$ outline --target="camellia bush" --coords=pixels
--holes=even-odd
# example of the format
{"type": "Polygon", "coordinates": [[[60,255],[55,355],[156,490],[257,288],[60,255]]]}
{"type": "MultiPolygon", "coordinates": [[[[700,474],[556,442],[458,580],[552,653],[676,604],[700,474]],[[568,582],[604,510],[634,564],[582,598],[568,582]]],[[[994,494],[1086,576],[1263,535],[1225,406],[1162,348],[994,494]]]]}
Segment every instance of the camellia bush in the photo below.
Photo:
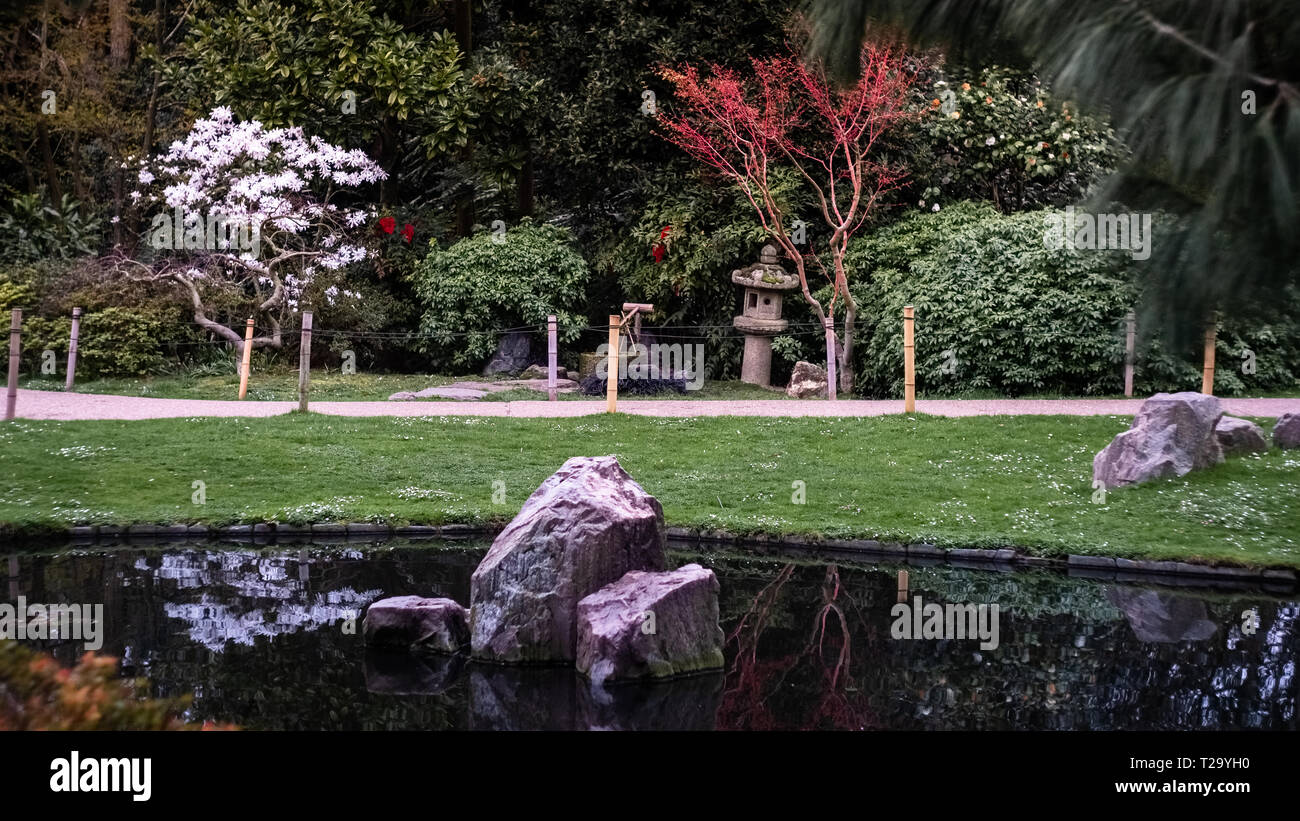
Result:
{"type": "MultiPolygon", "coordinates": [[[[653,178],[652,192],[637,219],[596,255],[595,267],[616,274],[623,297],[628,301],[653,303],[657,308],[648,326],[669,325],[666,338],[691,336],[706,346],[709,378],[734,378],[739,372],[743,343],[732,326],[732,318],[740,312],[740,287],[731,282],[730,273],[757,261],[760,247],[770,241],[749,203],[734,187],[706,179],[697,171],[679,175],[667,171],[653,178]]],[[[811,205],[806,196],[801,202],[799,183],[792,169],[774,171],[774,190],[787,213],[802,215],[808,227],[803,232],[817,239],[811,205]]],[[[800,299],[788,302],[787,316],[799,313],[800,299]]],[[[825,343],[821,330],[815,335],[825,343]]]]}
{"type": "Polygon", "coordinates": [[[929,209],[963,200],[988,200],[1005,212],[1064,205],[1077,201],[1095,183],[1113,168],[1119,157],[1119,145],[1111,128],[1104,122],[1053,96],[1034,76],[999,67],[990,67],[975,71],[958,68],[946,73],[932,68],[914,90],[923,115],[907,124],[908,137],[901,146],[912,158],[914,178],[910,187],[919,207],[929,209]]]}
{"type": "Polygon", "coordinates": [[[561,344],[577,341],[586,322],[581,307],[590,270],[581,255],[571,246],[569,233],[558,226],[534,223],[526,218],[521,224],[505,232],[485,232],[463,239],[446,249],[435,249],[418,265],[413,276],[416,292],[424,307],[420,331],[427,335],[425,346],[439,367],[451,367],[463,370],[476,368],[492,355],[503,329],[536,326],[541,333],[535,338],[545,345],[544,330],[548,315],[556,314],[561,344]]]}

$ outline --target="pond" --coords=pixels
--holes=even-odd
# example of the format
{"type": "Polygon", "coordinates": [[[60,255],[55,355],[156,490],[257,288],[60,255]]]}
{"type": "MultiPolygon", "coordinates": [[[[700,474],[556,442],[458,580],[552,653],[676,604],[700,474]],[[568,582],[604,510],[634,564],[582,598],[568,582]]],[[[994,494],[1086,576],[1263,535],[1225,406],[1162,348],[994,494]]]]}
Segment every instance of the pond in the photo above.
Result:
{"type": "MultiPolygon", "coordinates": [[[[388,540],[261,547],[213,542],[80,548],[8,556],[6,601],[104,603],[103,651],[122,658],[124,676],[147,676],[154,696],[194,695],[188,719],[231,722],[250,729],[1202,729],[1296,729],[1298,602],[1294,594],[1117,584],[1044,571],[1003,571],[873,564],[869,561],[701,551],[698,545],[670,545],[672,563],[698,562],[715,570],[721,585],[720,611],[726,638],[726,671],[653,684],[593,688],[569,669],[500,667],[439,656],[367,652],[358,619],[366,604],[384,596],[415,594],[469,601],[470,576],[487,547],[486,543],[388,540]],[[998,606],[996,642],[967,638],[895,638],[893,608],[901,600],[998,606]]],[[[80,641],[33,641],[68,663],[84,652],[80,641]]]]}

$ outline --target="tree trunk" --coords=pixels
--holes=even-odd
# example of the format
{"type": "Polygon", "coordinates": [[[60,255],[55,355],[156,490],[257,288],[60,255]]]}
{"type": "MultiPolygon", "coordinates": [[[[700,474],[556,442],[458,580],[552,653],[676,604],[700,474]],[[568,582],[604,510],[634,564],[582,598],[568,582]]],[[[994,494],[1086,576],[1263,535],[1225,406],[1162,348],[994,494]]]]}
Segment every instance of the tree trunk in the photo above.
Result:
{"type": "Polygon", "coordinates": [[[45,168],[46,182],[50,199],[57,206],[62,200],[63,192],[56,167],[48,130],[43,120],[37,120],[37,135],[43,162],[45,168]]]}
{"type": "Polygon", "coordinates": [[[846,397],[850,397],[855,387],[855,377],[853,359],[855,336],[854,326],[856,317],[856,309],[850,307],[847,312],[842,341],[837,347],[837,365],[838,387],[839,392],[846,397]]]}
{"type": "Polygon", "coordinates": [[[534,169],[532,151],[526,153],[518,184],[517,197],[517,206],[520,217],[532,217],[534,212],[534,169]]]}
{"type": "MultiPolygon", "coordinates": [[[[464,56],[465,64],[464,69],[468,72],[471,52],[473,47],[472,26],[472,8],[470,0],[456,0],[454,12],[457,44],[464,56]]],[[[457,234],[465,238],[472,233],[476,217],[475,212],[474,192],[472,188],[469,192],[461,196],[456,207],[457,234]]],[[[460,153],[460,158],[467,169],[472,166],[474,151],[471,137],[460,153]]]]}
{"type": "Polygon", "coordinates": [[[127,0],[109,0],[110,34],[110,64],[115,68],[124,68],[129,56],[130,32],[127,0]]]}

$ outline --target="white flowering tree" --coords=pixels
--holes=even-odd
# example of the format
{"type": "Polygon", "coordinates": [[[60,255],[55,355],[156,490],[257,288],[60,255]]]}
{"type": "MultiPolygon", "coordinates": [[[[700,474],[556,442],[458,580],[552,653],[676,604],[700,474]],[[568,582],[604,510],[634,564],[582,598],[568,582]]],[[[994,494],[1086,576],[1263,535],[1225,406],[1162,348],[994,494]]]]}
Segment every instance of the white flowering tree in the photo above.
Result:
{"type": "Polygon", "coordinates": [[[327,300],[358,297],[344,288],[343,268],[368,256],[365,226],[374,213],[356,205],[341,204],[335,200],[357,202],[355,188],[385,179],[386,173],[361,150],[344,150],[315,137],[306,137],[300,128],[267,129],[258,121],[236,122],[229,109],[220,107],[196,122],[188,135],[140,166],[140,188],[130,195],[147,226],[145,240],[149,250],[142,259],[122,258],[115,265],[132,279],[176,283],[187,297],[197,324],[243,351],[242,319],[252,314],[257,331],[253,347],[281,347],[281,326],[306,295],[317,294],[327,300]]]}

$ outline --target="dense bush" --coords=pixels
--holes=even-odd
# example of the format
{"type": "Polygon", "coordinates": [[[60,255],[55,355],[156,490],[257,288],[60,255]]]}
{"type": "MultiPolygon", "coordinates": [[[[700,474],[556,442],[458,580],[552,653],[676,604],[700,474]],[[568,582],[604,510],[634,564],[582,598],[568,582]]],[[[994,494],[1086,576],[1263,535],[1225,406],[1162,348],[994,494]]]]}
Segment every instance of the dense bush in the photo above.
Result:
{"type": "Polygon", "coordinates": [[[920,115],[903,129],[896,140],[913,175],[909,190],[922,209],[964,200],[988,200],[1005,212],[1071,204],[1077,200],[1118,162],[1120,148],[1112,129],[1103,121],[1054,96],[1032,75],[997,66],[976,70],[954,67],[947,70],[924,68],[914,88],[920,115]]]}
{"type": "MultiPolygon", "coordinates": [[[[1140,304],[1141,290],[1132,260],[1125,252],[1052,250],[1043,243],[1045,210],[1004,216],[988,205],[965,203],[931,214],[916,214],[851,245],[849,260],[860,277],[855,293],[862,307],[859,346],[860,389],[869,396],[901,396],[903,388],[902,307],[912,304],[916,313],[916,363],[918,391],[938,395],[979,389],[1009,395],[1041,392],[1082,394],[1119,393],[1123,386],[1123,318],[1129,309],[1140,304]]],[[[1295,388],[1300,357],[1300,324],[1295,320],[1300,294],[1286,293],[1267,314],[1224,318],[1220,324],[1216,394],[1295,388]],[[1257,372],[1249,376],[1239,372],[1244,347],[1255,353],[1257,372]]],[[[1142,327],[1134,390],[1141,395],[1163,390],[1199,390],[1201,350],[1169,350],[1159,328],[1142,327]]]]}
{"type": "MultiPolygon", "coordinates": [[[[433,249],[414,272],[415,289],[424,307],[420,329],[427,337],[424,344],[439,366],[466,369],[479,367],[495,350],[500,330],[534,325],[543,332],[548,314],[556,314],[561,343],[576,341],[585,322],[581,307],[589,272],[585,261],[569,244],[570,237],[566,230],[525,219],[520,225],[503,233],[485,232],[466,238],[446,249],[433,249]]],[[[544,332],[533,338],[544,342],[544,332]]]]}
{"type": "Polygon", "coordinates": [[[1121,257],[1111,252],[1073,252],[1048,249],[1043,242],[1044,220],[1042,211],[1004,216],[988,205],[961,204],[934,214],[916,214],[851,245],[849,260],[856,272],[870,273],[854,293],[863,309],[863,334],[858,352],[861,391],[876,396],[901,396],[903,379],[901,314],[905,305],[913,305],[916,313],[916,363],[918,390],[934,394],[983,389],[1011,395],[1055,389],[1086,394],[1115,390],[1123,340],[1118,326],[1137,294],[1123,274],[1121,257]]]}
{"type": "MultiPolygon", "coordinates": [[[[159,350],[166,337],[167,318],[152,311],[109,307],[82,316],[78,341],[77,374],[79,379],[147,376],[161,369],[167,362],[159,350]]],[[[58,374],[65,374],[71,322],[69,317],[24,317],[23,352],[24,371],[39,374],[43,351],[52,350],[57,354],[58,374]]]]}
{"type": "Polygon", "coordinates": [[[59,203],[47,206],[43,191],[13,197],[4,212],[0,214],[0,236],[6,237],[6,241],[0,244],[0,262],[32,262],[51,258],[64,259],[94,253],[100,242],[100,223],[82,204],[65,194],[59,203]]]}

